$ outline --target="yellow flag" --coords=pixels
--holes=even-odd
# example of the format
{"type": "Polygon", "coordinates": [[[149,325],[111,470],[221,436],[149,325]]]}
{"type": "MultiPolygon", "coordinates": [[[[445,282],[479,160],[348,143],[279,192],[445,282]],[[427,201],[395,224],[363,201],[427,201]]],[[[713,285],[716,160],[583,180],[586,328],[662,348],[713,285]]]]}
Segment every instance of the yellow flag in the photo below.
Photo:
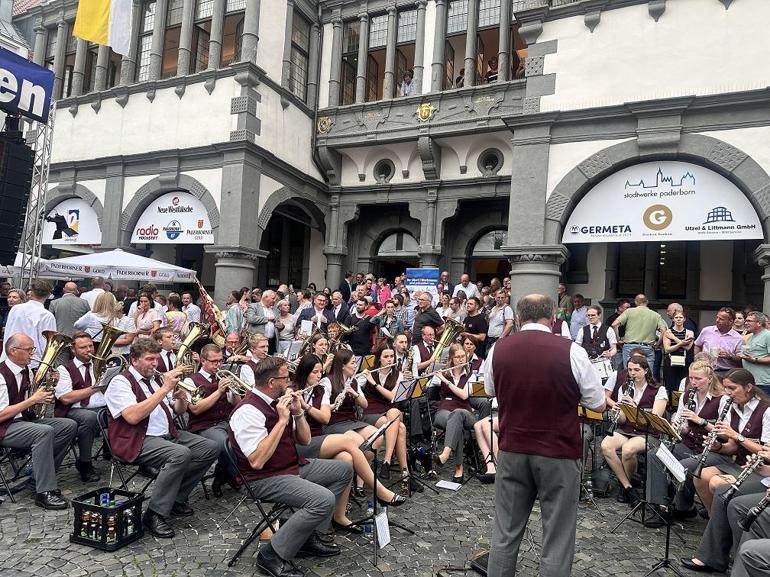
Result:
{"type": "Polygon", "coordinates": [[[128,54],[130,47],[132,11],[133,5],[132,0],[80,0],[72,36],[101,45],[110,46],[114,52],[123,55],[128,54]]]}

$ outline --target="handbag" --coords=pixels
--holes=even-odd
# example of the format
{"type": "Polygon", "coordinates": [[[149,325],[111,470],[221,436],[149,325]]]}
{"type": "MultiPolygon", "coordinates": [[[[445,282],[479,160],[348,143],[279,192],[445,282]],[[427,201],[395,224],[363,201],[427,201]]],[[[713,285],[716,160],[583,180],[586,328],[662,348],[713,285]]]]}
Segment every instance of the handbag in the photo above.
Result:
{"type": "Polygon", "coordinates": [[[673,367],[684,367],[686,364],[686,355],[670,355],[670,365],[673,367]]]}

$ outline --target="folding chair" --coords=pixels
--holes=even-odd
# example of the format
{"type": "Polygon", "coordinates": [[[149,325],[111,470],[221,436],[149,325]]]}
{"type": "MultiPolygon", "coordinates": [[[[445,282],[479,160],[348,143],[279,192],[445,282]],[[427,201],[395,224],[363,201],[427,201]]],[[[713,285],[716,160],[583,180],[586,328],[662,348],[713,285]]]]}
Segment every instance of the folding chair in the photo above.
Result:
{"type": "Polygon", "coordinates": [[[286,510],[291,508],[287,505],[275,503],[269,512],[266,512],[263,506],[263,502],[255,495],[248,482],[241,471],[237,468],[237,460],[232,447],[229,442],[226,445],[227,456],[233,468],[236,472],[237,477],[240,484],[245,487],[247,494],[239,502],[228,515],[225,520],[230,517],[237,508],[248,498],[255,504],[262,519],[255,526],[251,533],[243,542],[239,549],[228,562],[228,567],[232,567],[245,550],[260,534],[265,529],[269,527],[272,531],[276,531],[274,524],[286,510]]]}
{"type": "MultiPolygon", "coordinates": [[[[10,449],[6,448],[0,448],[0,482],[10,498],[12,503],[16,503],[15,498],[12,491],[7,478],[3,470],[3,465],[7,463],[10,464],[12,463],[11,457],[11,453],[10,449]]],[[[1,498],[0,502],[2,502],[1,498]]]]}
{"type": "Polygon", "coordinates": [[[141,472],[141,467],[137,464],[125,461],[117,457],[110,446],[108,430],[109,422],[109,416],[108,409],[104,408],[98,412],[98,423],[102,438],[104,444],[112,454],[109,485],[112,486],[112,480],[114,472],[117,471],[121,484],[119,488],[123,490],[128,490],[128,483],[136,477],[142,474],[147,480],[139,492],[144,494],[157,476],[147,477],[141,472]],[[124,467],[135,467],[135,470],[128,477],[124,467]]]}

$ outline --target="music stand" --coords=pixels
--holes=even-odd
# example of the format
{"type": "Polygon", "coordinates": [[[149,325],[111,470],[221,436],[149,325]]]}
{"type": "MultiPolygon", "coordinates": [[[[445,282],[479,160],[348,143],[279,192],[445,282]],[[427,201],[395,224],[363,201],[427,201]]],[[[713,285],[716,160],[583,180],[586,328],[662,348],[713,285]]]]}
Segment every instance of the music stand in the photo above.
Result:
{"type": "Polygon", "coordinates": [[[591,476],[596,469],[596,452],[595,448],[596,436],[595,426],[597,422],[603,422],[603,414],[578,405],[578,415],[581,422],[580,430],[581,434],[581,448],[583,448],[582,455],[580,484],[581,494],[585,494],[586,500],[594,507],[601,517],[605,516],[600,509],[593,495],[593,490],[589,490],[587,484],[588,480],[585,475],[586,456],[585,445],[585,430],[583,425],[591,423],[592,435],[593,433],[592,446],[590,449],[591,457],[591,476]]]}
{"type": "MultiPolygon", "coordinates": [[[[379,462],[377,458],[377,452],[373,449],[373,445],[385,432],[394,423],[402,418],[400,416],[388,421],[381,426],[364,441],[358,448],[363,452],[372,451],[374,455],[373,466],[374,475],[373,488],[373,511],[371,515],[367,515],[351,523],[350,527],[364,525],[369,520],[372,524],[374,566],[377,566],[378,556],[378,534],[376,521],[378,504],[377,491],[379,462]]],[[[395,522],[389,521],[389,525],[396,527],[414,536],[414,531],[395,522]]]]}

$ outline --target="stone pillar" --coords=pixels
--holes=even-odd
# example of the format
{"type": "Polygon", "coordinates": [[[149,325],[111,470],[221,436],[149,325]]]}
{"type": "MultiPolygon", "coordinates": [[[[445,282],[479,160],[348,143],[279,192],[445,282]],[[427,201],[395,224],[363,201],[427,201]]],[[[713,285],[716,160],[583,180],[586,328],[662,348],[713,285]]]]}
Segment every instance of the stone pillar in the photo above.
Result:
{"type": "Polygon", "coordinates": [[[81,39],[77,39],[76,44],[76,53],[72,79],[72,87],[71,96],[79,96],[83,94],[84,90],[84,79],[87,53],[88,51],[88,41],[81,39]]]}
{"type": "Polygon", "coordinates": [[[333,289],[331,290],[336,290],[339,286],[343,278],[343,261],[346,254],[343,250],[335,250],[325,249],[324,254],[326,257],[327,264],[326,271],[326,285],[333,289]]]}
{"type": "Polygon", "coordinates": [[[754,252],[753,256],[758,265],[764,269],[763,275],[761,277],[764,287],[763,306],[762,311],[770,311],[770,244],[760,244],[754,252]]]}
{"type": "Polygon", "coordinates": [[[529,294],[537,293],[556,298],[558,284],[560,280],[560,267],[568,258],[569,252],[564,245],[545,245],[513,246],[503,247],[503,252],[511,259],[511,279],[512,283],[511,306],[515,307],[519,299],[529,294]]]}
{"type": "Polygon", "coordinates": [[[98,49],[97,60],[95,69],[94,90],[96,92],[105,90],[107,88],[108,70],[110,55],[110,47],[100,45],[98,49]]]}
{"type": "Polygon", "coordinates": [[[464,62],[465,74],[464,86],[473,86],[477,84],[477,67],[476,63],[477,43],[478,15],[478,0],[468,0],[468,11],[466,37],[465,58],[464,62]]]}
{"type": "MultiPolygon", "coordinates": [[[[189,74],[194,70],[194,66],[192,52],[192,42],[194,22],[195,0],[184,0],[182,14],[178,55],[177,70],[177,76],[184,76],[189,74]]],[[[212,17],[212,30],[210,40],[210,53],[216,41],[214,37],[214,17],[212,17]]],[[[220,49],[221,47],[221,26],[220,28],[220,49]]],[[[211,57],[209,63],[211,66],[211,57]]],[[[215,4],[214,10],[217,9],[215,4]]]]}
{"type": "Polygon", "coordinates": [[[308,79],[307,84],[306,103],[313,109],[317,108],[319,73],[319,66],[321,55],[321,30],[318,23],[314,22],[311,28],[308,79]]]}
{"type": "Polygon", "coordinates": [[[154,22],[150,55],[149,72],[149,80],[157,80],[161,78],[162,74],[162,65],[168,2],[168,0],[156,0],[154,22]]]}
{"type": "Polygon", "coordinates": [[[100,248],[106,250],[129,247],[132,230],[123,230],[127,224],[122,222],[122,213],[124,190],[124,165],[120,162],[107,165],[105,169],[105,188],[104,207],[102,221],[102,240],[100,248]]]}
{"type": "Polygon", "coordinates": [[[443,90],[444,76],[444,69],[445,47],[447,27],[447,0],[436,0],[435,43],[434,41],[433,59],[431,67],[431,91],[438,92],[443,90]]]}
{"type": "Polygon", "coordinates": [[[43,67],[44,65],[46,54],[47,40],[48,30],[42,25],[42,20],[37,20],[34,30],[35,34],[34,49],[33,62],[43,67]]]}
{"type": "MultiPolygon", "coordinates": [[[[286,13],[286,19],[284,37],[282,72],[281,85],[287,90],[291,91],[291,50],[293,27],[294,4],[294,0],[287,0],[286,13]]],[[[310,58],[315,58],[315,55],[311,51],[310,58]]],[[[286,277],[280,277],[283,279],[286,277]]]]}
{"type": "Polygon", "coordinates": [[[241,61],[247,61],[256,64],[257,59],[260,7],[261,0],[249,0],[246,4],[246,9],[244,19],[243,33],[241,53],[241,61]]]}
{"type": "Polygon", "coordinates": [[[125,86],[134,82],[136,77],[136,70],[138,50],[138,40],[142,22],[142,7],[141,0],[134,0],[133,5],[132,18],[131,41],[129,54],[122,56],[120,85],[125,86]]]}
{"type": "Polygon", "coordinates": [[[63,97],[63,91],[64,68],[66,57],[66,48],[68,33],[68,23],[62,19],[57,25],[57,37],[55,49],[54,64],[54,74],[53,97],[54,101],[63,97]]]}
{"type": "Polygon", "coordinates": [[[222,51],[226,3],[225,0],[215,0],[213,8],[208,60],[208,69],[217,69],[221,67],[222,51]]]}
{"type": "Polygon", "coordinates": [[[511,42],[512,37],[511,30],[511,9],[512,0],[501,0],[501,6],[499,32],[498,74],[499,81],[509,81],[511,77],[511,53],[512,49],[511,42]]]}
{"type": "Polygon", "coordinates": [[[367,13],[363,12],[359,14],[359,36],[358,57],[356,81],[355,98],[355,103],[362,103],[366,101],[367,83],[367,66],[369,38],[369,17],[367,13]]]}
{"type": "Polygon", "coordinates": [[[338,106],[340,102],[340,84],[343,37],[342,22],[340,10],[338,9],[334,11],[332,23],[333,27],[332,46],[330,69],[329,87],[328,106],[338,106]]]}
{"type": "Polygon", "coordinates": [[[416,5],[417,12],[416,27],[416,36],[414,56],[413,78],[414,90],[413,94],[422,94],[424,66],[424,56],[426,8],[427,0],[417,0],[416,5]]]}
{"type": "Polygon", "coordinates": [[[388,11],[385,68],[383,86],[383,99],[390,99],[394,97],[395,93],[395,86],[397,86],[401,79],[395,79],[395,68],[397,36],[397,12],[395,6],[389,6],[388,11]]]}
{"type": "Polygon", "coordinates": [[[230,292],[244,286],[255,287],[255,278],[258,258],[267,258],[268,252],[259,250],[240,251],[235,247],[206,246],[205,251],[214,254],[216,258],[215,267],[215,283],[214,300],[222,308],[230,292]]]}

